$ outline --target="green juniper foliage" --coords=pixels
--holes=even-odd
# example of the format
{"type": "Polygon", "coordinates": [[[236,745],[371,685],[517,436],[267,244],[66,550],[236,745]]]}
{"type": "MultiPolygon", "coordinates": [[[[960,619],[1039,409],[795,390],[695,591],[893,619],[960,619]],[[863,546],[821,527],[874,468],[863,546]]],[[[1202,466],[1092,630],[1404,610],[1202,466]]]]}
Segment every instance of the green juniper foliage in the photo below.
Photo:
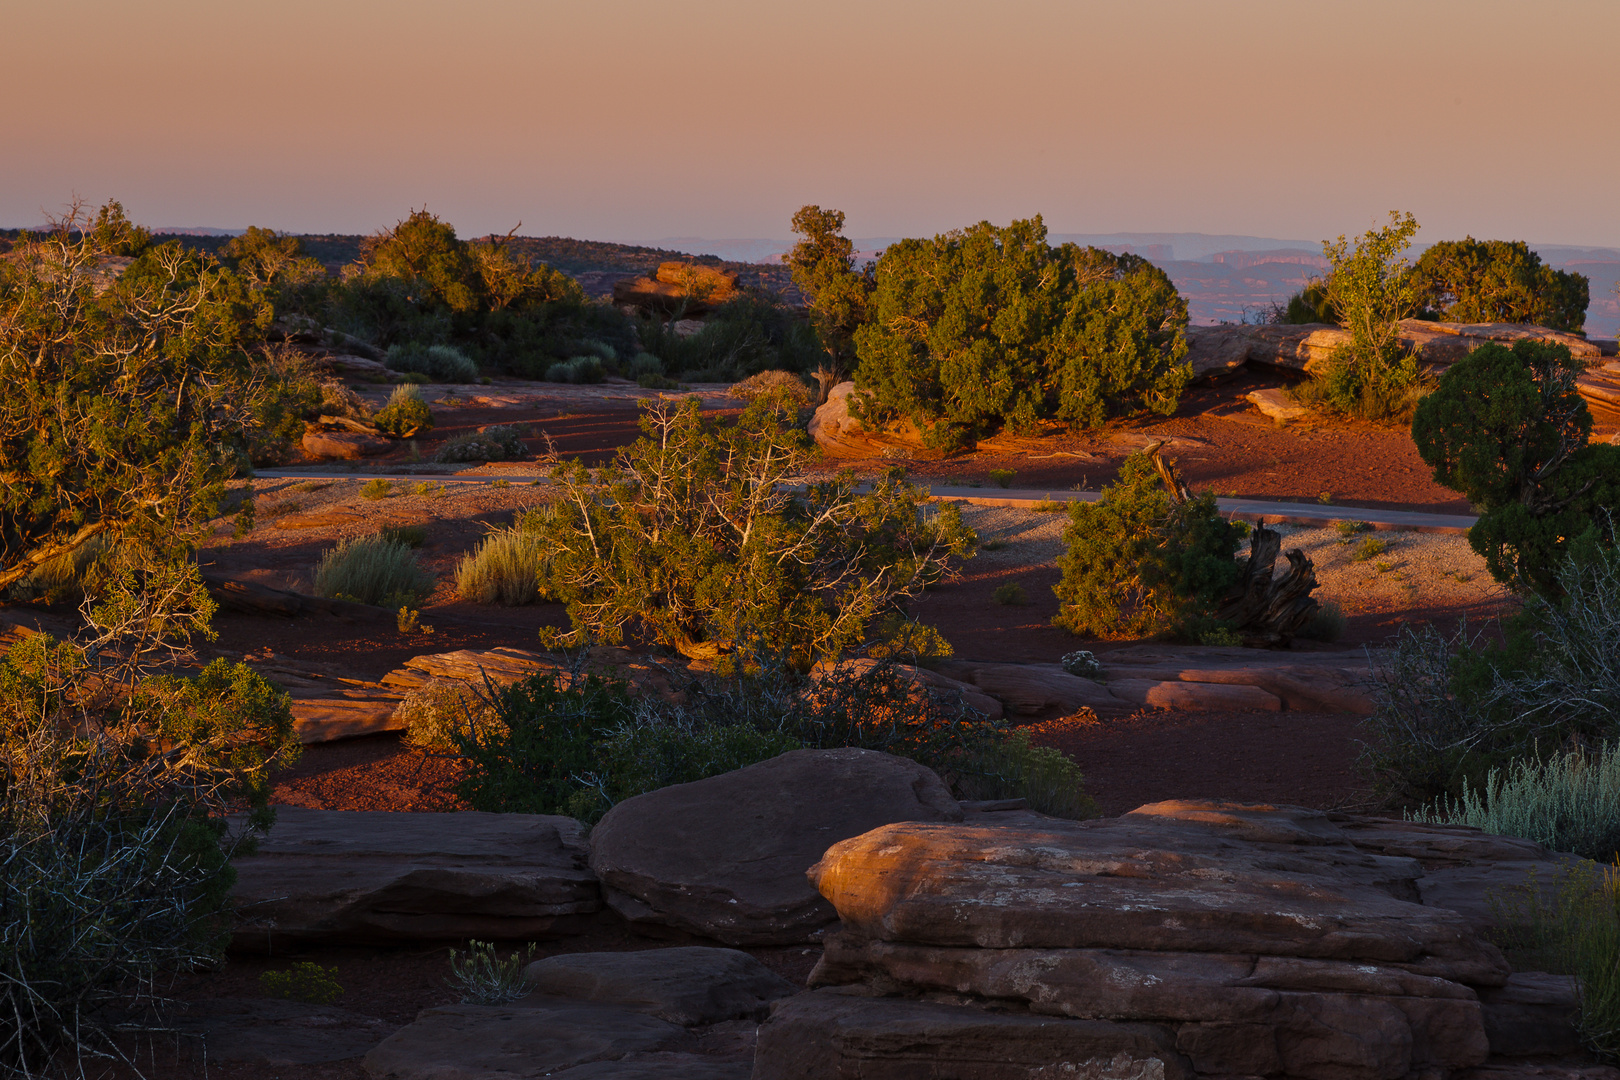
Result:
{"type": "Polygon", "coordinates": [[[1522,241],[1478,241],[1469,236],[1463,241],[1442,241],[1426,250],[1411,269],[1413,284],[1426,310],[1420,315],[1447,321],[1526,323],[1572,332],[1581,331],[1590,299],[1589,279],[1578,273],[1559,271],[1543,265],[1539,256],[1522,241]]]}
{"type": "Polygon", "coordinates": [[[856,408],[872,422],[912,421],[933,447],[963,448],[1004,427],[1031,432],[1048,420],[1085,428],[1133,412],[1172,413],[1192,373],[1185,363],[1187,307],[1167,276],[1143,258],[1068,245],[1049,247],[1043,222],[1039,217],[1000,228],[985,223],[927,240],[905,240],[888,248],[876,264],[868,320],[853,334],[858,355],[856,408]]]}
{"type": "Polygon", "coordinates": [[[807,436],[793,425],[798,411],[780,396],[763,395],[731,426],[706,423],[696,399],[651,405],[641,421],[644,436],[595,473],[578,461],[563,463],[552,475],[562,492],[551,516],[534,526],[548,557],[546,591],[567,604],[571,631],[546,636],[551,644],[618,643],[632,630],[695,659],[724,662],[744,646],[792,655],[801,668],[861,644],[878,618],[897,609],[947,572],[951,559],[969,555],[976,540],[952,505],[924,513],[924,492],[895,472],[880,478],[863,494],[850,470],[795,490],[789,486],[807,464],[807,436]]]}
{"type": "Polygon", "coordinates": [[[1433,467],[1436,481],[1465,495],[1482,516],[1469,532],[1469,540],[1497,580],[1543,591],[1556,588],[1558,570],[1573,542],[1590,533],[1599,544],[1614,543],[1614,515],[1620,508],[1620,446],[1591,443],[1592,418],[1574,383],[1582,364],[1562,345],[1520,340],[1510,348],[1491,342],[1448,368],[1434,391],[1422,401],[1413,418],[1412,436],[1425,463],[1433,467]]]}
{"type": "Polygon", "coordinates": [[[1059,562],[1063,577],[1054,590],[1061,604],[1053,623],[1076,634],[1115,637],[1208,632],[1218,603],[1239,578],[1240,568],[1234,557],[1247,527],[1220,517],[1213,492],[1178,503],[1165,491],[1149,455],[1138,452],[1126,460],[1115,483],[1106,487],[1097,503],[1075,502],[1068,504],[1069,522],[1064,531],[1065,551],[1059,562]]]}

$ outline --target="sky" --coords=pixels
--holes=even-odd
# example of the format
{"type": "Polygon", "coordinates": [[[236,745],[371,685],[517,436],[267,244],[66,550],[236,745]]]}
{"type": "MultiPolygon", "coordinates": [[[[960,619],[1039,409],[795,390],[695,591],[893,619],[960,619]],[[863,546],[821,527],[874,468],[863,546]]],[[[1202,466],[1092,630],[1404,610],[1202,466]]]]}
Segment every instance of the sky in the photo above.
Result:
{"type": "Polygon", "coordinates": [[[1317,239],[1366,231],[1394,208],[1415,213],[1425,242],[1464,236],[1620,247],[1620,5],[1611,0],[996,0],[437,0],[0,0],[6,47],[0,80],[0,226],[34,225],[72,200],[120,199],[134,221],[161,226],[269,227],[296,232],[374,232],[424,205],[467,236],[503,231],[644,243],[668,236],[788,237],[791,213],[808,202],[846,211],[848,236],[926,236],[972,223],[1043,215],[1050,232],[1184,231],[1317,239]]]}

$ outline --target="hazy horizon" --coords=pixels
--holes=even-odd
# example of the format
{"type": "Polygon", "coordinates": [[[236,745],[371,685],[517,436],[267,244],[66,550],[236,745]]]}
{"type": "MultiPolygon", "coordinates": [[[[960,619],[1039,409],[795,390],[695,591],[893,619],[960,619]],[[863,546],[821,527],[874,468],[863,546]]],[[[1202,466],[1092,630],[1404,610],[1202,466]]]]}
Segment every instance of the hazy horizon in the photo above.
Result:
{"type": "Polygon", "coordinates": [[[1620,37],[1620,6],[1593,0],[1531,5],[1500,0],[1364,0],[1303,7],[1280,0],[1151,0],[1131,5],[1019,0],[989,7],[958,0],[824,0],[816,5],[626,0],[612,6],[479,0],[453,7],[416,0],[292,0],[277,6],[221,5],[195,0],[65,0],[52,6],[0,0],[12,48],[0,73],[9,107],[0,118],[0,222],[28,225],[79,195],[92,204],[117,197],[135,219],[320,233],[369,233],[424,205],[468,236],[507,231],[640,243],[660,237],[781,237],[801,204],[844,209],[850,236],[917,236],[1042,213],[1052,233],[1191,232],[1318,239],[1365,231],[1393,208],[1415,212],[1427,241],[1472,235],[1561,245],[1620,246],[1609,176],[1620,166],[1613,50],[1620,37]]]}

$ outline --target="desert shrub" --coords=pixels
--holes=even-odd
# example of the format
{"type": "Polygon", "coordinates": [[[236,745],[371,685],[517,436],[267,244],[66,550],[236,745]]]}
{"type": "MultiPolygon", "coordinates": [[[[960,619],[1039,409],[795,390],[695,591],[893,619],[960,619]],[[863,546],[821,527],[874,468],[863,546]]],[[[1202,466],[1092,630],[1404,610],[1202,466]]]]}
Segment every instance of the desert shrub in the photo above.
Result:
{"type": "Polygon", "coordinates": [[[1601,544],[1614,543],[1614,513],[1620,509],[1620,446],[1590,443],[1592,417],[1574,382],[1582,367],[1565,346],[1521,340],[1509,348],[1492,343],[1481,347],[1450,367],[1413,417],[1412,434],[1422,459],[1433,468],[1436,481],[1465,495],[1482,516],[1469,532],[1470,546],[1484,558],[1495,579],[1542,591],[1554,587],[1559,568],[1573,543],[1590,533],[1601,544]]]}
{"type": "Polygon", "coordinates": [[[1326,282],[1326,302],[1352,340],[1334,351],[1323,373],[1295,389],[1301,403],[1325,406],[1348,415],[1375,420],[1408,414],[1425,389],[1423,371],[1417,357],[1405,351],[1399,341],[1400,321],[1418,311],[1421,303],[1404,256],[1419,226],[1412,215],[1391,212],[1388,226],[1369,230],[1353,244],[1342,235],[1335,242],[1323,242],[1323,251],[1332,267],[1326,282]]]}
{"type": "Polygon", "coordinates": [[[380,430],[400,438],[406,438],[433,427],[431,411],[417,386],[412,384],[400,384],[395,387],[386,406],[377,412],[372,421],[380,430]]]}
{"type": "Polygon", "coordinates": [[[1576,1026],[1587,1048],[1606,1061],[1620,1062],[1620,872],[1589,863],[1563,868],[1552,881],[1543,884],[1533,871],[1522,885],[1489,896],[1497,929],[1493,936],[1516,970],[1537,970],[1573,976],[1581,994],[1576,1026]]]}
{"type": "Polygon", "coordinates": [[[593,472],[577,461],[562,464],[551,474],[562,495],[537,532],[550,556],[549,587],[568,607],[571,632],[545,638],[553,643],[620,642],[631,628],[694,659],[722,661],[744,646],[791,653],[802,666],[863,643],[870,623],[905,604],[947,571],[950,559],[970,553],[974,538],[952,505],[923,514],[924,493],[895,472],[880,478],[861,494],[850,470],[795,490],[789,486],[807,464],[807,439],[774,399],[761,398],[730,427],[709,427],[696,400],[653,403],[643,417],[644,437],[620,451],[614,465],[593,472]]]}
{"type": "Polygon", "coordinates": [[[335,380],[324,380],[319,385],[320,400],[317,408],[319,414],[340,416],[358,419],[365,419],[370,415],[366,405],[354,390],[335,380]]]}
{"type": "Polygon", "coordinates": [[[873,636],[874,640],[865,648],[866,656],[873,658],[892,658],[899,662],[928,666],[933,661],[954,656],[954,647],[936,628],[896,612],[890,614],[879,621],[873,636]]]}
{"type": "Polygon", "coordinates": [[[1017,730],[982,753],[973,772],[963,777],[961,788],[967,797],[985,799],[1021,797],[1037,812],[1061,818],[1082,819],[1097,816],[1099,810],[1094,800],[1085,793],[1083,773],[1072,759],[1054,748],[1032,746],[1028,730],[1017,730]]]}
{"type": "Polygon", "coordinates": [[[435,679],[406,693],[395,718],[405,724],[404,742],[412,746],[433,751],[448,751],[455,748],[455,734],[465,733],[475,738],[483,736],[495,720],[495,713],[483,693],[463,682],[435,679]]]}
{"type": "Polygon", "coordinates": [[[474,809],[567,814],[593,822],[620,800],[671,784],[688,782],[749,765],[794,749],[856,746],[910,757],[937,770],[960,790],[993,793],[978,797],[1024,796],[1048,811],[1088,812],[1078,771],[1044,751],[1015,742],[1003,752],[1006,728],[988,721],[956,697],[930,693],[903,668],[885,660],[823,665],[808,678],[778,657],[756,653],[745,675],[691,682],[679,703],[649,694],[634,697],[622,683],[584,672],[582,658],[568,672],[540,674],[498,692],[492,704],[498,721],[482,731],[452,734],[468,768],[457,790],[474,809]]]}
{"type": "Polygon", "coordinates": [[[375,478],[362,485],[359,492],[362,497],[370,501],[379,501],[393,495],[393,481],[383,478],[375,478]]]}
{"type": "Polygon", "coordinates": [[[458,1000],[463,1004],[494,1006],[518,1000],[530,992],[525,975],[526,968],[532,960],[537,947],[531,942],[525,951],[513,950],[504,961],[499,958],[493,943],[470,940],[464,957],[454,949],[449,950],[451,975],[446,984],[458,992],[458,1000]]]}
{"type": "Polygon", "coordinates": [[[1187,307],[1168,277],[1145,259],[1066,244],[1054,249],[1046,244],[1046,228],[1039,217],[1000,228],[984,223],[927,241],[906,239],[886,249],[876,266],[868,320],[853,334],[859,359],[852,402],[864,421],[880,424],[903,419],[915,423],[932,447],[964,447],[1003,427],[1032,432],[1048,421],[1089,428],[1112,417],[1140,411],[1172,413],[1192,373],[1185,363],[1187,307]]]}
{"type": "Polygon", "coordinates": [[[1380,705],[1368,723],[1371,735],[1361,761],[1380,790],[1395,798],[1426,800],[1443,794],[1460,799],[1469,786],[1482,788],[1490,770],[1541,757],[1567,746],[1590,746],[1620,739],[1620,656],[1612,646],[1620,632],[1620,551],[1580,544],[1557,572],[1555,596],[1530,595],[1522,612],[1506,623],[1500,643],[1464,626],[1451,635],[1403,628],[1377,672],[1380,705]]]}
{"type": "Polygon", "coordinates": [[[479,431],[466,433],[447,440],[434,455],[434,460],[445,463],[475,461],[498,461],[511,460],[523,457],[528,452],[516,428],[508,425],[491,425],[479,431]]]}
{"type": "Polygon", "coordinates": [[[744,296],[717,307],[707,318],[701,331],[686,337],[675,333],[670,323],[653,320],[642,323],[638,333],[644,350],[660,359],[665,374],[689,381],[737,382],[761,371],[775,369],[796,372],[807,370],[823,355],[810,327],[785,307],[757,297],[744,296]]]}
{"type": "Polygon", "coordinates": [[[1492,768],[1481,785],[1466,787],[1459,798],[1444,798],[1414,815],[1414,820],[1469,825],[1490,833],[1536,841],[1557,852],[1571,852],[1603,863],[1620,859],[1620,745],[1609,745],[1591,753],[1578,749],[1543,760],[1522,760],[1504,768],[1492,768]]]}
{"type": "Polygon", "coordinates": [[[1425,251],[1411,269],[1413,285],[1424,309],[1420,317],[1471,323],[1488,322],[1528,323],[1570,332],[1581,332],[1589,302],[1589,281],[1584,275],[1544,267],[1538,254],[1522,241],[1476,241],[1470,236],[1462,241],[1441,241],[1425,251]]]}
{"type": "Polygon", "coordinates": [[[1004,469],[993,469],[989,471],[989,479],[998,486],[1004,489],[1010,487],[1010,483],[1016,475],[1016,470],[1004,469]]]}
{"type": "Polygon", "coordinates": [[[1063,670],[1070,674],[1086,678],[1097,679],[1101,674],[1101,666],[1095,655],[1087,650],[1077,650],[1065,654],[1060,661],[1063,670]]]}
{"type": "Polygon", "coordinates": [[[1319,606],[1299,631],[1297,636],[1310,640],[1329,642],[1336,642],[1342,637],[1347,627],[1347,621],[1340,604],[1332,600],[1320,601],[1319,606]]]}
{"type": "Polygon", "coordinates": [[[580,384],[601,382],[605,376],[601,360],[594,356],[578,356],[571,359],[551,364],[546,370],[545,377],[547,381],[580,384]]]}
{"type": "Polygon", "coordinates": [[[488,533],[474,551],[458,562],[456,573],[456,590],[463,600],[474,603],[514,606],[540,601],[547,578],[547,550],[540,536],[521,525],[488,533]]]}
{"type": "Polygon", "coordinates": [[[320,596],[347,599],[362,603],[394,608],[401,606],[416,607],[433,591],[434,579],[420,564],[416,553],[408,544],[391,541],[379,535],[344,540],[325,553],[317,564],[315,576],[315,591],[320,596]]]}
{"type": "Polygon", "coordinates": [[[425,542],[427,533],[423,526],[415,525],[400,525],[396,526],[386,526],[378,531],[378,536],[392,543],[403,544],[412,548],[420,548],[425,542]]]}
{"type": "Polygon", "coordinates": [[[388,348],[385,362],[388,368],[398,372],[424,375],[435,383],[475,383],[479,376],[477,365],[461,351],[449,345],[429,345],[412,341],[393,345],[388,348]]]}
{"type": "Polygon", "coordinates": [[[149,1027],[157,1016],[161,985],[174,976],[219,962],[229,933],[228,894],[235,875],[227,862],[245,843],[245,834],[226,832],[225,813],[245,807],[256,825],[268,826],[269,770],[296,757],[298,748],[287,697],[243,665],[216,660],[194,678],[149,676],[142,661],[154,649],[153,640],[130,635],[144,619],[170,625],[201,589],[193,571],[152,582],[171,591],[116,596],[93,614],[90,648],[37,634],[11,646],[0,663],[0,942],[0,1071],[30,1076],[77,1071],[89,1058],[116,1059],[124,1052],[113,1027],[118,1021],[149,1027]],[[120,640],[126,649],[112,667],[104,644],[120,640]]]}
{"type": "Polygon", "coordinates": [[[1339,316],[1330,299],[1327,284],[1322,280],[1312,280],[1304,289],[1290,297],[1286,305],[1277,313],[1274,321],[1280,324],[1300,325],[1307,324],[1336,324],[1340,322],[1339,316]]]}
{"type": "Polygon", "coordinates": [[[220,509],[227,480],[255,457],[271,460],[301,427],[297,415],[312,388],[267,361],[261,342],[272,313],[269,301],[240,276],[208,257],[173,244],[151,245],[114,204],[103,207],[96,226],[75,210],[46,233],[26,235],[0,262],[0,501],[0,591],[28,576],[40,565],[105,533],[116,542],[127,536],[181,560],[220,509]],[[140,252],[110,287],[102,279],[103,260],[116,249],[140,252]]]}
{"type": "Polygon", "coordinates": [[[1189,632],[1212,619],[1220,599],[1239,579],[1240,569],[1234,555],[1246,531],[1243,526],[1220,517],[1213,492],[1176,503],[1164,489],[1149,455],[1138,453],[1126,460],[1115,482],[1105,488],[1098,503],[1076,501],[1068,505],[1069,522],[1064,531],[1065,551],[1059,562],[1063,577],[1055,590],[1061,605],[1053,623],[1076,634],[1117,637],[1189,632]]]}
{"type": "Polygon", "coordinates": [[[1353,562],[1367,562],[1386,552],[1388,545],[1384,540],[1373,537],[1365,537],[1350,555],[1353,562]]]}
{"type": "Polygon", "coordinates": [[[1027,605],[1029,601],[1027,593],[1021,584],[1014,582],[997,587],[993,592],[992,602],[999,605],[1008,606],[1022,606],[1027,605]]]}
{"type": "Polygon", "coordinates": [[[314,1004],[332,1004],[339,1000],[344,992],[337,980],[337,966],[327,968],[307,960],[282,971],[264,971],[259,978],[260,990],[268,997],[314,1004]]]}
{"type": "Polygon", "coordinates": [[[644,351],[636,354],[629,363],[626,373],[631,379],[637,379],[647,376],[662,376],[664,372],[663,362],[656,356],[644,351]]]}
{"type": "Polygon", "coordinates": [[[12,584],[5,594],[10,599],[23,602],[43,597],[50,604],[69,602],[75,603],[84,598],[87,575],[106,548],[105,540],[98,535],[79,547],[64,552],[38,565],[30,575],[12,584]]]}
{"type": "Polygon", "coordinates": [[[760,372],[731,387],[730,396],[750,403],[759,397],[772,394],[779,395],[798,409],[807,409],[811,404],[811,391],[801,378],[789,372],[774,370],[760,372]]]}

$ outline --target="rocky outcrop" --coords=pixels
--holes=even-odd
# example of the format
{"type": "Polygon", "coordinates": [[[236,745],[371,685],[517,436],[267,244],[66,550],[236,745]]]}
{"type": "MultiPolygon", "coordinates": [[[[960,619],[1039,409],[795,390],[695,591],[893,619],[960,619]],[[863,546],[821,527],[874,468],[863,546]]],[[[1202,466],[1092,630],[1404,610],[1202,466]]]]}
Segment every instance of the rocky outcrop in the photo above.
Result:
{"type": "MultiPolygon", "coordinates": [[[[1002,720],[1005,712],[1002,701],[969,682],[942,671],[908,665],[896,665],[892,670],[899,679],[910,681],[913,686],[912,701],[921,707],[927,699],[951,708],[959,701],[992,721],[1002,720]]],[[[821,661],[812,670],[812,694],[816,693],[814,686],[825,679],[858,680],[880,665],[878,660],[857,658],[840,661],[821,661]]]]}
{"type": "Polygon", "coordinates": [[[736,771],[643,794],[617,804],[592,830],[590,865],[602,881],[608,903],[633,925],[672,928],[733,945],[788,944],[808,940],[838,917],[832,906],[803,876],[831,845],[893,822],[960,822],[963,814],[937,774],[913,761],[872,751],[847,749],[793,751],[736,771]]]}
{"type": "Polygon", "coordinates": [[[1302,651],[1265,651],[1245,648],[1144,644],[1099,654],[1103,684],[1118,697],[1166,708],[1245,708],[1348,712],[1369,715],[1375,706],[1372,668],[1365,652],[1358,650],[1310,652],[1302,651]],[[1269,696],[1260,697],[1238,687],[1253,688],[1269,696]],[[1247,700],[1247,705],[1223,704],[1247,700]]]}
{"type": "Polygon", "coordinates": [[[1097,710],[1118,709],[1125,701],[1094,680],[1070,674],[1057,664],[984,664],[968,661],[946,660],[937,665],[939,674],[972,686],[998,700],[1008,714],[1021,717],[1040,717],[1072,714],[1086,708],[1097,710]]]}
{"type": "Polygon", "coordinates": [[[305,431],[301,443],[302,450],[315,460],[355,460],[385,454],[390,450],[392,445],[386,438],[352,431],[330,431],[316,428],[305,431]]]}
{"type": "Polygon", "coordinates": [[[685,262],[665,262],[660,265],[654,277],[640,277],[616,281],[613,286],[613,299],[616,304],[665,313],[680,312],[687,315],[702,314],[737,297],[738,274],[713,267],[685,262]]]}
{"type": "Polygon", "coordinates": [[[281,806],[275,824],[254,853],[233,860],[238,876],[231,895],[236,914],[232,946],[244,951],[267,951],[298,943],[393,943],[413,941],[533,939],[601,908],[600,890],[586,863],[581,825],[570,818],[524,814],[339,812],[281,806]]]}
{"type": "Polygon", "coordinates": [[[764,1018],[770,1002],[791,995],[798,989],[748,954],[739,950],[692,946],[625,952],[568,953],[533,962],[525,970],[525,979],[535,993],[628,1007],[682,1026],[709,1025],[726,1021],[764,1018]]]}
{"type": "MultiPolygon", "coordinates": [[[[1401,321],[1401,346],[1418,351],[1424,362],[1434,368],[1443,369],[1489,341],[1509,345],[1518,340],[1534,340],[1566,345],[1573,356],[1587,361],[1588,369],[1577,380],[1577,388],[1590,402],[1620,408],[1620,365],[1603,359],[1613,355],[1613,342],[1604,344],[1572,334],[1526,324],[1429,322],[1410,319],[1401,321]]],[[[1236,372],[1249,363],[1310,373],[1319,370],[1335,349],[1350,342],[1347,330],[1327,324],[1283,325],[1224,325],[1187,328],[1188,358],[1195,375],[1216,377],[1236,372]]]]}
{"type": "MultiPolygon", "coordinates": [[[[1481,1066],[1491,1049],[1481,995],[1509,986],[1509,966],[1461,914],[1422,903],[1423,864],[1409,855],[1384,854],[1378,845],[1416,850],[1476,843],[1480,833],[1450,828],[1421,836],[1376,824],[1350,829],[1319,811],[1201,801],[1147,805],[1117,819],[1074,824],[987,825],[892,824],[832,846],[810,874],[841,915],[842,929],[830,935],[811,985],[853,988],[888,999],[947,998],[981,1018],[1003,1012],[1031,1021],[1088,1023],[1098,1049],[1086,1059],[1134,1075],[1283,1075],[1309,1080],[1387,1079],[1481,1066]]],[[[772,1048],[789,1045],[800,998],[779,1009],[761,1031],[758,1076],[797,1076],[772,1048]]],[[[837,1062],[861,1060],[879,1035],[852,1037],[849,1051],[837,1046],[843,1019],[825,1017],[837,1062]]],[[[879,1033],[885,1005],[855,998],[856,1029],[879,1033]]],[[[955,1061],[955,1037],[947,1024],[929,1043],[929,1054],[955,1061]]],[[[963,1036],[960,1045],[975,1062],[980,1036],[963,1036]]]]}
{"type": "Polygon", "coordinates": [[[921,433],[908,421],[902,421],[882,431],[869,430],[851,413],[849,400],[855,389],[854,382],[842,382],[833,386],[828,392],[826,401],[816,409],[808,425],[808,431],[826,456],[837,459],[848,459],[878,457],[909,457],[922,447],[921,433]]]}

